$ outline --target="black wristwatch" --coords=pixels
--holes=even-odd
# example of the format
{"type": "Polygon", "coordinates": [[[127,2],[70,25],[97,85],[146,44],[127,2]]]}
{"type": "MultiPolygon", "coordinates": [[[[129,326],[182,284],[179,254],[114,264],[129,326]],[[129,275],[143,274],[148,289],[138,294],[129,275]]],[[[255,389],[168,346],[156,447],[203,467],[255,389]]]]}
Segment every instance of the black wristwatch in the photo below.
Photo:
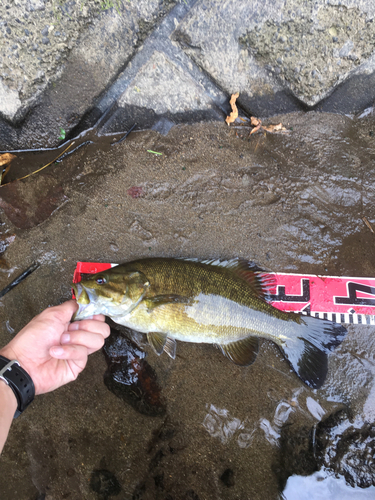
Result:
{"type": "Polygon", "coordinates": [[[18,361],[14,360],[12,361],[0,355],[0,379],[4,381],[13,391],[16,397],[18,405],[14,418],[17,418],[28,406],[33,401],[35,394],[35,386],[29,374],[19,365],[18,361]]]}

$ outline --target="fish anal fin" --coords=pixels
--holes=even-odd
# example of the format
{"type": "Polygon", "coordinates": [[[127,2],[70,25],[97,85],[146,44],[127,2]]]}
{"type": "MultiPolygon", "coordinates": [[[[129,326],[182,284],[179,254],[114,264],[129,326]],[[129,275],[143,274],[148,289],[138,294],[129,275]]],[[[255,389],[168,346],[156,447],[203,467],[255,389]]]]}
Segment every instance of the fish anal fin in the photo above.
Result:
{"type": "Polygon", "coordinates": [[[233,342],[226,344],[219,344],[220,347],[224,355],[233,362],[238,365],[244,366],[252,364],[255,360],[257,356],[259,348],[259,342],[257,337],[249,336],[249,337],[233,342]]]}
{"type": "Polygon", "coordinates": [[[147,298],[145,301],[147,308],[149,312],[156,308],[164,305],[175,304],[189,304],[192,300],[187,297],[182,296],[175,294],[165,294],[163,295],[159,295],[151,298],[147,298]]]}
{"type": "Polygon", "coordinates": [[[151,333],[147,333],[147,339],[149,343],[158,355],[161,355],[163,351],[167,341],[167,335],[162,333],[156,332],[149,332],[151,333]]]}

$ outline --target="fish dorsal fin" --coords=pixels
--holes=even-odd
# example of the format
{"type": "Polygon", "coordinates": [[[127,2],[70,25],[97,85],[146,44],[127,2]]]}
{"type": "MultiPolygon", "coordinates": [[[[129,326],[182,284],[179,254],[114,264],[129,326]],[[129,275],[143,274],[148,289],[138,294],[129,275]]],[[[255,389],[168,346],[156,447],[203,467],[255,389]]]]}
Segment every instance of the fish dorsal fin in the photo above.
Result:
{"type": "Polygon", "coordinates": [[[218,344],[225,356],[233,362],[238,365],[244,366],[252,364],[255,360],[257,356],[259,348],[259,342],[257,337],[250,336],[248,337],[231,343],[225,344],[218,344]]]}
{"type": "Polygon", "coordinates": [[[267,299],[269,295],[276,287],[275,277],[258,267],[255,263],[242,258],[238,258],[227,260],[213,259],[201,260],[193,258],[189,259],[182,259],[206,265],[226,268],[229,269],[248,283],[258,297],[267,299]]]}

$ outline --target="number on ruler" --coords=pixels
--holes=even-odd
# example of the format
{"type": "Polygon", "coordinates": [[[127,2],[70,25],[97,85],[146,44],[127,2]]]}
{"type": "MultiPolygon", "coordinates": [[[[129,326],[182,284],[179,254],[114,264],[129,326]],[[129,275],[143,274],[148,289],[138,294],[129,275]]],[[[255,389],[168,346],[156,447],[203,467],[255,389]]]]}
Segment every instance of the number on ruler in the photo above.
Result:
{"type": "Polygon", "coordinates": [[[333,301],[337,304],[356,305],[360,305],[375,306],[375,297],[374,299],[359,297],[357,297],[356,292],[361,292],[369,294],[375,296],[375,288],[365,285],[352,282],[347,283],[348,293],[349,297],[345,297],[335,296],[333,301]]]}
{"type": "Polygon", "coordinates": [[[277,285],[277,295],[270,295],[270,300],[276,302],[280,301],[285,302],[291,302],[306,303],[310,301],[310,288],[309,279],[302,279],[301,282],[302,295],[287,295],[285,292],[285,285],[277,285]]]}

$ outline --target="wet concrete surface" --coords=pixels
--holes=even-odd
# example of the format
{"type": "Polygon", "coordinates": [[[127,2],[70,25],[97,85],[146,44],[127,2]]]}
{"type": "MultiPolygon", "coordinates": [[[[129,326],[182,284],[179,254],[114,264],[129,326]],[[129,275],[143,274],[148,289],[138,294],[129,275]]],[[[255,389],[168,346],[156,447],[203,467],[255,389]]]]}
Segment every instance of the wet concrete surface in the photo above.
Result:
{"type": "MultiPolygon", "coordinates": [[[[1,288],[36,260],[42,266],[2,299],[0,306],[0,344],[4,344],[39,311],[70,298],[70,285],[76,261],[120,262],[151,256],[214,258],[246,257],[268,270],[354,276],[374,276],[374,235],[363,221],[375,222],[373,190],[374,180],[375,122],[371,114],[362,119],[328,114],[300,113],[275,117],[273,124],[281,121],[288,131],[278,134],[261,133],[250,136],[247,126],[230,127],[217,123],[173,127],[166,137],[152,131],[132,134],[116,147],[98,142],[83,147],[64,160],[27,179],[9,184],[29,198],[29,208],[20,205],[21,194],[6,201],[11,207],[0,214],[4,266],[0,270],[1,288]],[[55,207],[46,209],[42,198],[49,193],[40,187],[48,175],[61,197],[55,197],[55,207]],[[31,223],[21,226],[13,212],[31,223]],[[34,214],[38,212],[45,217],[42,223],[34,214]]],[[[178,343],[176,360],[153,354],[141,335],[131,334],[135,354],[149,365],[150,382],[144,392],[145,398],[156,394],[161,410],[150,415],[140,412],[137,405],[109,390],[103,379],[109,368],[103,351],[91,356],[87,368],[74,383],[37,398],[25,414],[15,421],[1,459],[1,498],[134,499],[276,499],[289,474],[301,473],[300,461],[285,461],[285,442],[298,442],[303,456],[308,449],[315,424],[346,408],[358,427],[375,422],[373,326],[351,326],[346,341],[331,355],[328,382],[318,391],[309,389],[292,373],[276,346],[264,340],[255,364],[244,368],[230,363],[214,346],[178,343]]],[[[320,464],[308,462],[303,472],[310,473],[320,464]]],[[[114,344],[123,333],[113,334],[114,344]]]]}

